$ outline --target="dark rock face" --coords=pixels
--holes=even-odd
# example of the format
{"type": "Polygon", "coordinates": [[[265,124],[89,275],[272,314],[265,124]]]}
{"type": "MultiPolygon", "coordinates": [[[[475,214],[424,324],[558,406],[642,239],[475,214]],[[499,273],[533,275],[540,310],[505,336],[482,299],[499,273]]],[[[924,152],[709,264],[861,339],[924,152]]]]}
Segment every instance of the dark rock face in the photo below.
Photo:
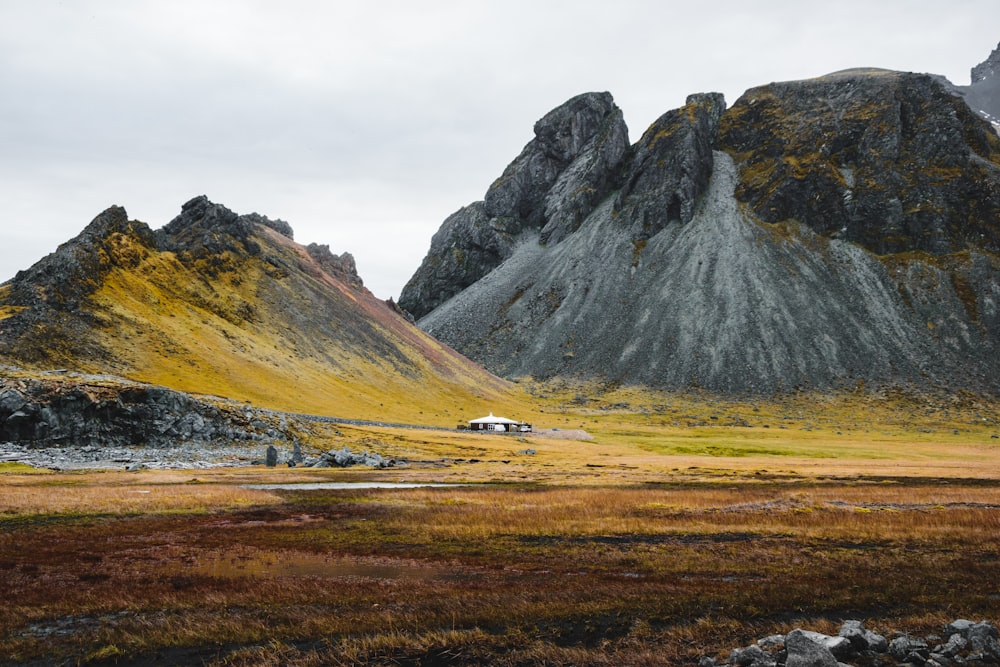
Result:
{"type": "Polygon", "coordinates": [[[971,85],[967,87],[960,87],[959,89],[971,108],[977,111],[993,123],[994,127],[1000,132],[1000,44],[984,62],[972,68],[971,75],[971,85]]]}
{"type": "Polygon", "coordinates": [[[181,442],[194,442],[210,445],[228,445],[234,442],[292,441],[293,435],[269,423],[274,421],[266,412],[247,408],[222,408],[184,393],[148,385],[108,387],[96,384],[66,383],[52,381],[7,379],[0,385],[0,442],[18,443],[31,447],[105,448],[110,447],[169,447],[181,442]]]}
{"type": "Polygon", "coordinates": [[[1000,44],[998,47],[992,51],[988,58],[983,62],[973,67],[971,71],[971,82],[974,84],[994,78],[1000,77],[1000,44]]]}
{"type": "Polygon", "coordinates": [[[363,287],[363,282],[357,271],[355,258],[350,253],[346,252],[341,255],[336,255],[331,252],[329,245],[312,243],[305,247],[308,253],[324,270],[333,275],[356,287],[363,287]]]}
{"type": "Polygon", "coordinates": [[[489,273],[511,255],[525,233],[537,234],[543,243],[555,244],[576,230],[597,203],[610,194],[618,184],[622,162],[628,149],[627,128],[609,93],[591,93],[575,97],[547,114],[534,125],[535,137],[489,188],[484,200],[461,209],[448,218],[434,236],[428,255],[401,293],[398,305],[419,318],[489,273]]]}
{"type": "Polygon", "coordinates": [[[650,126],[637,144],[623,184],[616,197],[615,210],[618,214],[624,213],[636,228],[634,234],[636,240],[644,240],[659,232],[671,221],[690,222],[693,217],[696,203],[707,188],[713,165],[713,148],[719,123],[726,107],[724,99],[720,94],[691,95],[683,108],[666,113],[650,126]]]}
{"type": "MultiPolygon", "coordinates": [[[[602,179],[588,174],[589,182],[611,185],[580,223],[548,227],[553,217],[539,214],[538,202],[554,196],[558,179],[538,136],[511,165],[486,198],[446,220],[400,303],[420,317],[420,326],[499,375],[536,377],[571,376],[672,388],[698,387],[722,392],[768,392],[810,387],[898,384],[1000,391],[1000,139],[940,78],[878,70],[852,70],[814,79],[753,88],[727,111],[719,94],[691,96],[683,108],[664,114],[602,179]],[[455,260],[471,248],[492,248],[492,258],[467,271],[455,260]]],[[[584,145],[568,139],[558,146],[584,145]]]]}
{"type": "Polygon", "coordinates": [[[970,243],[992,252],[1000,251],[1000,140],[985,124],[977,122],[969,108],[934,77],[875,70],[851,70],[807,81],[769,85],[746,92],[724,116],[718,145],[740,161],[740,181],[735,196],[765,222],[800,220],[819,233],[855,242],[880,255],[917,250],[939,255],[964,250],[970,243]]]}

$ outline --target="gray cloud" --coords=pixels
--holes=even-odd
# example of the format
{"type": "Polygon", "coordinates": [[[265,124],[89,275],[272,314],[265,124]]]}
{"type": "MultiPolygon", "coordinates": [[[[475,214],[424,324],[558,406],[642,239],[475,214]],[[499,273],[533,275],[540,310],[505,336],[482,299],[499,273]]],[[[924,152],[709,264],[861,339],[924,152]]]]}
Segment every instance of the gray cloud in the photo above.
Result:
{"type": "Polygon", "coordinates": [[[644,1],[604,2],[285,2],[95,1],[75,2],[0,3],[0,192],[5,218],[0,228],[0,281],[10,277],[71,237],[109,204],[123,204],[131,215],[157,227],[171,219],[188,198],[201,193],[240,212],[255,211],[290,221],[300,242],[318,242],[356,255],[362,277],[379,297],[395,296],[419,263],[443,217],[483,195],[487,186],[530,138],[534,121],[572,95],[589,90],[609,90],[622,108],[634,139],[660,114],[683,103],[687,93],[720,90],[731,104],[746,88],[772,81],[815,76],[846,67],[871,66],[941,73],[958,83],[997,45],[1000,9],[994,0],[961,0],[914,12],[910,2],[718,2],[701,4],[644,1]]]}

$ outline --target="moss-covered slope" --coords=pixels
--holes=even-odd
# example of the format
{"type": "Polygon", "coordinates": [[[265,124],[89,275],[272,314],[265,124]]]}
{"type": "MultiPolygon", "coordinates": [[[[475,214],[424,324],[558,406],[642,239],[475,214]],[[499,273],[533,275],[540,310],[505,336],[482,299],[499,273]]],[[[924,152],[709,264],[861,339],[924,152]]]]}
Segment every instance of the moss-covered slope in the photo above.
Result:
{"type": "Polygon", "coordinates": [[[489,399],[507,394],[507,385],[416,328],[391,306],[365,290],[349,256],[337,257],[321,246],[303,247],[292,240],[288,225],[256,215],[240,216],[201,197],[188,202],[177,218],[155,233],[145,223],[129,220],[124,209],[113,206],[97,217],[82,233],[0,289],[0,354],[7,364],[43,369],[63,368],[90,373],[108,373],[190,392],[218,395],[278,409],[357,418],[440,423],[449,414],[483,411],[494,404],[489,399]]]}

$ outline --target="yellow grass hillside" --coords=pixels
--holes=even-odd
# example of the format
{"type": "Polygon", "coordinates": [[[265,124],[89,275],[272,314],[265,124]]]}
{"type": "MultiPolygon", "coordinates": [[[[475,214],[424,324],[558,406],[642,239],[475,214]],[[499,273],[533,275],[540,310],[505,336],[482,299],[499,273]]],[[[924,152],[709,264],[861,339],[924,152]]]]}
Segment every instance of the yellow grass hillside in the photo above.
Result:
{"type": "Polygon", "coordinates": [[[373,296],[355,275],[340,271],[328,249],[307,249],[271,227],[241,218],[213,220],[229,211],[207,201],[194,215],[186,212],[162,231],[154,234],[144,224],[126,220],[121,208],[101,215],[81,235],[0,290],[0,359],[11,365],[39,370],[62,368],[89,373],[107,373],[185,391],[226,397],[280,410],[354,418],[441,424],[510,403],[511,386],[420,331],[393,307],[373,296]]]}

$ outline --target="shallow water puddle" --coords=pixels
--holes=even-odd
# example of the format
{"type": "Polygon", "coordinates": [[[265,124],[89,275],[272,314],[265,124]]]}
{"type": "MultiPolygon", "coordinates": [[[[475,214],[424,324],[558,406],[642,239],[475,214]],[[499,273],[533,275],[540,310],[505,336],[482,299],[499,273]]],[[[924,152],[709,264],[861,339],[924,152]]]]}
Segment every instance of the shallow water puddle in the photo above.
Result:
{"type": "Polygon", "coordinates": [[[395,489],[441,488],[471,486],[470,484],[450,483],[409,483],[387,482],[323,482],[307,483],[290,483],[256,484],[242,485],[241,488],[260,490],[310,490],[395,489]]]}

